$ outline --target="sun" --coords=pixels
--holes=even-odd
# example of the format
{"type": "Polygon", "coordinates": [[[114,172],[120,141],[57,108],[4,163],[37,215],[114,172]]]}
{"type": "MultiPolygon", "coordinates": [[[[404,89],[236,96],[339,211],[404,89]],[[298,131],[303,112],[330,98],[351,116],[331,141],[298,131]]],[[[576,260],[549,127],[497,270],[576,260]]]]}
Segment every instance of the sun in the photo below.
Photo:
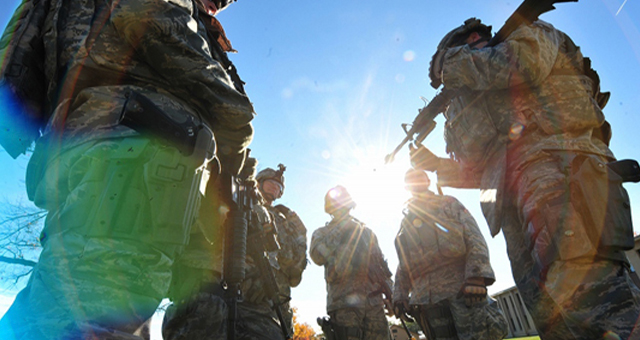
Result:
{"type": "Polygon", "coordinates": [[[343,184],[350,193],[357,205],[354,214],[369,225],[384,222],[396,224],[401,217],[404,205],[410,195],[404,188],[404,175],[409,167],[407,163],[397,162],[389,164],[384,164],[384,156],[376,153],[358,156],[358,161],[348,169],[343,178],[343,184]]]}

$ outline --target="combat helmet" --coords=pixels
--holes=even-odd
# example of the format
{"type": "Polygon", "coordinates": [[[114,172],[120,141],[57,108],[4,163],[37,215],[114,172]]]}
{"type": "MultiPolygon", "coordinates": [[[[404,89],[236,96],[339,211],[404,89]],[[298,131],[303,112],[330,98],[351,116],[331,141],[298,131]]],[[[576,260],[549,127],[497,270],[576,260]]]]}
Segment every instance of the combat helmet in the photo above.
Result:
{"type": "Polygon", "coordinates": [[[326,213],[333,215],[337,211],[344,208],[350,210],[356,207],[356,204],[353,200],[351,196],[345,187],[339,185],[329,190],[325,196],[325,202],[324,209],[326,213]]]}
{"type": "Polygon", "coordinates": [[[425,189],[429,189],[428,188],[431,182],[426,172],[422,170],[419,170],[414,168],[410,168],[405,174],[404,180],[406,189],[416,188],[423,185],[425,189]]]}
{"type": "Polygon", "coordinates": [[[474,17],[464,20],[464,24],[454,29],[445,35],[438,45],[437,47],[437,51],[452,47],[463,45],[467,36],[473,32],[478,32],[482,37],[486,38],[490,38],[491,34],[492,26],[489,26],[482,24],[481,20],[474,17]]]}
{"type": "MultiPolygon", "coordinates": [[[[454,29],[445,35],[438,45],[436,50],[430,62],[433,63],[436,56],[442,51],[448,48],[463,45],[466,43],[466,39],[471,33],[476,32],[484,39],[489,40],[492,35],[491,33],[492,27],[482,24],[481,20],[474,17],[468,19],[460,26],[454,29]]],[[[438,88],[441,84],[441,80],[434,80],[432,76],[431,86],[434,88],[438,88]]],[[[434,65],[430,65],[430,69],[433,69],[434,65]]]]}
{"type": "Polygon", "coordinates": [[[286,168],[283,164],[278,164],[278,171],[271,168],[266,168],[260,171],[256,176],[256,180],[260,186],[262,182],[268,179],[273,180],[279,183],[282,187],[280,194],[276,199],[277,199],[283,196],[285,185],[285,178],[283,174],[286,168]]]}

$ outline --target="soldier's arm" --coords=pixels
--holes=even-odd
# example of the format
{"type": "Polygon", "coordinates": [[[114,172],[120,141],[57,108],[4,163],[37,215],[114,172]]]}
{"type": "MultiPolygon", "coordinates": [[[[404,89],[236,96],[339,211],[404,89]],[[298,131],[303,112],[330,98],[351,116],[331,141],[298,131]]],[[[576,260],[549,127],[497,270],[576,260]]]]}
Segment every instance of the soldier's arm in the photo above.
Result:
{"type": "Polygon", "coordinates": [[[284,251],[282,257],[279,256],[279,261],[283,268],[289,279],[289,284],[293,287],[298,286],[302,278],[302,274],[306,267],[308,261],[306,256],[307,246],[306,234],[307,230],[299,216],[293,211],[289,210],[286,215],[285,227],[288,240],[283,247],[284,251]]]}
{"type": "Polygon", "coordinates": [[[522,25],[503,42],[493,47],[478,49],[472,49],[467,45],[451,48],[446,52],[443,70],[443,81],[446,87],[453,89],[465,86],[473,90],[504,89],[525,83],[533,85],[539,84],[549,75],[557,57],[562,39],[558,32],[546,23],[537,22],[532,25],[522,25]]]}
{"type": "Polygon", "coordinates": [[[309,254],[313,262],[318,265],[322,266],[326,264],[327,260],[334,250],[329,248],[326,243],[327,233],[327,227],[323,227],[318,229],[313,233],[312,238],[310,244],[310,249],[309,254]]]}
{"type": "Polygon", "coordinates": [[[455,198],[451,197],[450,208],[456,219],[464,226],[464,235],[467,251],[465,271],[465,280],[483,279],[485,285],[491,285],[495,280],[495,276],[490,261],[488,248],[485,240],[474,218],[464,206],[455,198]]]}
{"type": "Polygon", "coordinates": [[[410,157],[412,167],[427,171],[436,171],[438,178],[438,184],[444,187],[467,188],[478,188],[480,185],[480,175],[473,169],[466,168],[460,163],[452,159],[438,157],[423,145],[419,145],[410,149],[410,157]]]}
{"type": "Polygon", "coordinates": [[[438,185],[443,187],[466,188],[480,188],[480,174],[476,171],[463,166],[464,165],[452,159],[446,158],[440,158],[438,169],[436,170],[438,182],[438,185]]]}
{"type": "MultiPolygon", "coordinates": [[[[387,285],[389,288],[393,286],[393,282],[391,278],[392,274],[388,266],[388,264],[379,246],[376,235],[371,231],[371,248],[372,250],[370,263],[374,263],[379,266],[378,271],[379,270],[383,277],[379,279],[385,281],[378,284],[382,285],[387,285]]],[[[391,298],[391,296],[388,297],[391,298]]]]}
{"type": "Polygon", "coordinates": [[[122,0],[113,2],[110,20],[115,29],[130,45],[138,58],[147,64],[157,72],[148,76],[163,84],[173,94],[192,106],[214,127],[219,150],[227,157],[241,156],[252,138],[253,130],[250,123],[254,116],[253,107],[247,96],[237,90],[223,66],[212,57],[204,28],[192,15],[196,10],[193,2],[171,2],[159,0],[122,0]],[[188,7],[180,7],[178,3],[184,4],[188,7]]]}
{"type": "Polygon", "coordinates": [[[408,272],[406,271],[404,261],[400,259],[400,263],[396,269],[394,285],[393,286],[393,302],[396,303],[399,301],[408,301],[411,287],[408,272]]]}

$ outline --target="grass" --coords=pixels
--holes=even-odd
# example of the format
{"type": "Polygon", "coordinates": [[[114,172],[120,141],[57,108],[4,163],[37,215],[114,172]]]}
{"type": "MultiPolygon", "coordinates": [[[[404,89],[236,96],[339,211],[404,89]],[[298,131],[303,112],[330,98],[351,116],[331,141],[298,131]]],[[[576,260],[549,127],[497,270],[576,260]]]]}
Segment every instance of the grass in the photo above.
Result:
{"type": "Polygon", "coordinates": [[[512,340],[540,340],[540,337],[538,336],[533,336],[531,337],[514,338],[509,339],[512,340]]]}

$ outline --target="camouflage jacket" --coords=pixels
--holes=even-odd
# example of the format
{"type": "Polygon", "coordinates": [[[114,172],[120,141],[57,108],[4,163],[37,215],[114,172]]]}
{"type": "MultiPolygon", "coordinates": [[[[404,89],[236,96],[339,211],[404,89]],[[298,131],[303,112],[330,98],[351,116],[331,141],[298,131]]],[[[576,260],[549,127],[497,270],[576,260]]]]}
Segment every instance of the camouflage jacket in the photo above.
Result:
{"type": "Polygon", "coordinates": [[[549,150],[581,151],[613,157],[605,143],[594,137],[604,122],[604,116],[593,97],[594,83],[584,72],[583,56],[567,35],[542,21],[520,26],[503,42],[493,47],[472,50],[468,45],[452,48],[446,52],[443,69],[443,82],[448,89],[460,89],[460,95],[453,100],[446,112],[445,138],[447,143],[447,151],[457,163],[444,164],[438,172],[438,180],[441,185],[446,186],[479,188],[483,190],[483,210],[494,236],[500,230],[507,162],[514,169],[536,160],[540,155],[549,150]]]}
{"type": "MultiPolygon", "coordinates": [[[[197,124],[206,124],[215,132],[219,152],[230,157],[243,153],[252,137],[253,131],[250,123],[254,115],[253,108],[248,98],[234,86],[226,70],[212,55],[212,46],[195,4],[189,0],[123,0],[119,1],[99,0],[90,3],[58,0],[42,0],[48,7],[47,15],[41,23],[41,40],[30,44],[41,44],[44,51],[31,51],[39,56],[23,56],[24,61],[37,60],[35,64],[22,66],[42,70],[42,78],[37,81],[46,85],[46,93],[37,99],[43,111],[44,135],[47,139],[63,140],[66,146],[72,146],[88,140],[133,135],[134,131],[120,124],[122,114],[132,91],[146,97],[176,122],[192,120],[197,124]]],[[[5,30],[3,41],[10,40],[13,28],[5,30]]],[[[2,50],[2,55],[14,55],[13,51],[2,50]]],[[[8,44],[9,48],[22,48],[18,45],[8,44]]],[[[34,98],[20,98],[28,102],[34,98]]],[[[3,63],[3,68],[12,66],[3,63]]]]}
{"type": "Polygon", "coordinates": [[[348,215],[339,219],[334,219],[326,225],[318,229],[313,233],[310,248],[310,257],[317,265],[324,266],[324,270],[327,289],[327,313],[338,309],[356,307],[356,308],[376,306],[383,306],[383,302],[378,284],[373,282],[369,276],[369,266],[372,265],[373,256],[382,254],[375,234],[362,223],[348,215]]]}
{"type": "Polygon", "coordinates": [[[395,244],[399,260],[394,288],[394,300],[409,300],[411,304],[433,304],[456,296],[468,278],[483,278],[488,286],[496,280],[489,259],[489,254],[486,243],[473,217],[458,200],[450,196],[438,196],[430,193],[412,198],[409,202],[395,244]]]}
{"type": "MultiPolygon", "coordinates": [[[[274,207],[261,205],[254,208],[259,223],[275,223],[277,230],[277,240],[280,246],[280,250],[268,252],[269,262],[276,280],[281,297],[284,301],[291,296],[291,287],[296,287],[301,281],[302,274],[307,264],[306,251],[307,247],[306,240],[306,228],[296,213],[281,205],[274,207]]],[[[245,296],[245,305],[251,305],[253,310],[274,316],[270,303],[261,293],[265,283],[252,257],[248,255],[247,260],[247,268],[246,275],[247,279],[243,285],[243,292],[245,296]]],[[[283,306],[284,311],[288,310],[288,303],[283,306]]],[[[248,244],[248,247],[257,246],[254,244],[248,244]]]]}

